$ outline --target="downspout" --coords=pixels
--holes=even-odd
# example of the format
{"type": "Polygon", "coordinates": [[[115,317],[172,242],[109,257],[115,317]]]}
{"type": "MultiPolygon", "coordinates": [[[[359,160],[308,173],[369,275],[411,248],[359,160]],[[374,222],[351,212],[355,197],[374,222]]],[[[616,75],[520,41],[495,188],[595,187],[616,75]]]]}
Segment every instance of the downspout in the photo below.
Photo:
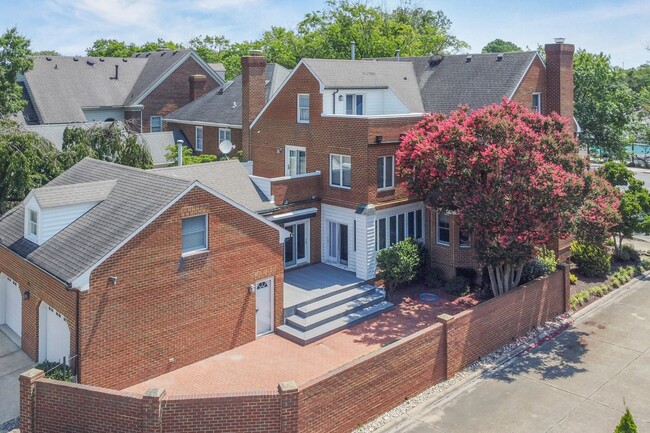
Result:
{"type": "Polygon", "coordinates": [[[144,109],[140,110],[140,133],[144,132],[143,131],[143,110],[144,109]]]}
{"type": "Polygon", "coordinates": [[[77,383],[81,383],[80,353],[80,348],[81,344],[80,337],[80,327],[81,329],[80,320],[80,290],[74,289],[77,293],[76,300],[76,345],[76,367],[77,383]]]}
{"type": "Polygon", "coordinates": [[[339,89],[335,89],[337,90],[332,94],[333,100],[333,114],[336,114],[336,95],[339,91],[339,89]]]}

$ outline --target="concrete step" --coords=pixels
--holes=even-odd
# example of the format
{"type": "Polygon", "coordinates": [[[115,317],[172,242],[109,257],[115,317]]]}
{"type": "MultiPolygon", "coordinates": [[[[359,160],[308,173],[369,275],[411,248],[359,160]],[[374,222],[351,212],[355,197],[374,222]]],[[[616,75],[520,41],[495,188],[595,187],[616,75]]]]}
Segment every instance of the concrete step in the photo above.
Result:
{"type": "Polygon", "coordinates": [[[356,311],[383,301],[385,297],[384,294],[374,290],[364,295],[352,297],[347,302],[337,300],[333,305],[318,308],[315,313],[311,313],[302,316],[298,314],[289,317],[285,323],[301,331],[307,331],[323,324],[327,322],[335,320],[341,317],[346,316],[356,311]]]}
{"type": "Polygon", "coordinates": [[[277,328],[276,332],[283,337],[304,346],[334,333],[342,329],[347,328],[364,321],[394,307],[393,303],[384,300],[365,307],[358,309],[348,314],[326,322],[305,331],[296,328],[287,323],[277,328]]]}
{"type": "Polygon", "coordinates": [[[314,300],[296,308],[295,314],[304,318],[323,312],[331,308],[371,294],[376,293],[377,289],[373,286],[369,285],[360,285],[362,286],[353,287],[330,295],[326,297],[314,300]]]}

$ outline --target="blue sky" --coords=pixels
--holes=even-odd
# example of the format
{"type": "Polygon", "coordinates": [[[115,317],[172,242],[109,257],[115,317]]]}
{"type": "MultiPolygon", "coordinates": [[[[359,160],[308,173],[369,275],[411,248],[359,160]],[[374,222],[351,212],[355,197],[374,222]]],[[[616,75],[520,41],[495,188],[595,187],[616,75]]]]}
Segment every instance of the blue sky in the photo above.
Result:
{"type": "MultiPolygon", "coordinates": [[[[31,39],[33,50],[53,49],[67,55],[81,54],[98,38],[112,38],[140,43],[158,38],[186,42],[194,36],[202,34],[223,35],[233,41],[254,39],[273,25],[294,28],[306,12],[324,8],[324,2],[305,0],[165,0],[0,0],[0,30],[16,25],[21,33],[31,39]]],[[[644,48],[650,45],[650,0],[621,0],[615,1],[593,0],[497,1],[442,0],[438,1],[415,0],[416,4],[429,9],[442,10],[453,22],[452,33],[472,46],[470,52],[479,52],[486,43],[496,38],[513,41],[520,46],[534,48],[539,43],[551,42],[554,37],[565,37],[567,41],[589,51],[610,53],[614,64],[627,67],[637,66],[650,60],[650,52],[644,48]]],[[[400,0],[377,0],[389,8],[397,4],[400,0]]]]}

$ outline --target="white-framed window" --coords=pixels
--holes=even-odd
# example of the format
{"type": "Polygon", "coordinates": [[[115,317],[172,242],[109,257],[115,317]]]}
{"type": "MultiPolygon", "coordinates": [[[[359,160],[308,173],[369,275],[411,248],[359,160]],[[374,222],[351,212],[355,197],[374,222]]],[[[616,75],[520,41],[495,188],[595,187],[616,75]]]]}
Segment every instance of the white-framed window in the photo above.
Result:
{"type": "Polygon", "coordinates": [[[437,222],[436,226],[437,230],[437,243],[443,245],[450,245],[450,216],[447,214],[437,214],[437,222]]]}
{"type": "Polygon", "coordinates": [[[351,115],[364,115],[364,98],[362,94],[346,94],[346,114],[351,115]]]}
{"type": "Polygon", "coordinates": [[[203,127],[201,126],[196,126],[195,129],[195,150],[198,151],[203,151],[203,127]]]}
{"type": "Polygon", "coordinates": [[[460,229],[462,230],[459,230],[459,247],[462,248],[470,248],[471,246],[471,239],[469,234],[470,233],[465,230],[460,229]]]}
{"type": "Polygon", "coordinates": [[[38,236],[38,214],[37,210],[29,209],[28,216],[28,231],[29,235],[36,237],[38,236]]]}
{"type": "Polygon", "coordinates": [[[377,163],[377,188],[381,190],[382,189],[389,189],[394,188],[394,156],[383,156],[378,158],[377,163]]]}
{"type": "Polygon", "coordinates": [[[199,215],[197,216],[187,217],[182,219],[182,253],[185,254],[207,250],[208,246],[208,219],[207,215],[199,215]]]}
{"type": "Polygon", "coordinates": [[[415,240],[423,241],[423,212],[419,208],[418,210],[410,211],[382,218],[378,218],[375,222],[376,237],[375,238],[375,248],[377,251],[391,246],[398,242],[410,237],[415,240]]]}
{"type": "Polygon", "coordinates": [[[285,176],[293,176],[306,173],[306,150],[304,147],[292,146],[287,145],[285,148],[285,176]]]}
{"type": "Polygon", "coordinates": [[[162,116],[151,116],[150,119],[150,132],[162,132],[162,116]]]}
{"type": "Polygon", "coordinates": [[[224,141],[232,141],[231,138],[231,129],[229,128],[219,128],[219,131],[218,144],[222,143],[224,141]]]}
{"type": "Polygon", "coordinates": [[[542,94],[537,92],[532,94],[532,109],[534,112],[541,113],[542,109],[542,94]]]}
{"type": "Polygon", "coordinates": [[[297,119],[298,123],[309,123],[310,112],[309,107],[309,94],[297,94],[297,119]]]}
{"type": "Polygon", "coordinates": [[[345,188],[351,188],[351,156],[347,155],[330,154],[330,185],[333,186],[345,188]]]}

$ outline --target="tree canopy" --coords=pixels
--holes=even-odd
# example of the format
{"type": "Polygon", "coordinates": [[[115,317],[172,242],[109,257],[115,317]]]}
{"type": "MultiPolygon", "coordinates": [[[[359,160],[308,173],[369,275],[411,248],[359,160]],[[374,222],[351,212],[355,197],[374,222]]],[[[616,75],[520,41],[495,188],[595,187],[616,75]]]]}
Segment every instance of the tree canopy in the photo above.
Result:
{"type": "Polygon", "coordinates": [[[495,53],[516,52],[520,52],[523,50],[514,43],[509,41],[505,41],[501,39],[497,38],[485,45],[482,50],[482,53],[495,53]]]}
{"type": "Polygon", "coordinates": [[[33,67],[33,61],[32,54],[29,48],[30,41],[18,33],[16,26],[7,30],[4,34],[0,36],[0,116],[12,114],[20,111],[26,103],[22,97],[22,88],[16,81],[19,74],[22,74],[33,67]]]}
{"type": "Polygon", "coordinates": [[[518,285],[524,264],[534,256],[536,247],[547,244],[554,236],[567,236],[572,228],[573,216],[582,205],[585,197],[584,162],[577,154],[577,143],[569,129],[567,120],[554,115],[542,116],[505,99],[501,104],[495,104],[470,112],[468,108],[462,108],[448,115],[434,114],[422,120],[417,127],[406,134],[397,153],[397,167],[409,190],[421,197],[440,212],[451,212],[457,215],[461,225],[476,241],[478,258],[488,267],[493,291],[496,296],[518,285]]]}
{"type": "Polygon", "coordinates": [[[120,41],[113,39],[100,39],[95,41],[92,46],[86,49],[86,55],[94,57],[129,57],[138,52],[147,52],[156,51],[162,47],[173,49],[180,49],[184,48],[182,44],[164,40],[159,38],[157,41],[147,42],[141,45],[120,41]]]}

